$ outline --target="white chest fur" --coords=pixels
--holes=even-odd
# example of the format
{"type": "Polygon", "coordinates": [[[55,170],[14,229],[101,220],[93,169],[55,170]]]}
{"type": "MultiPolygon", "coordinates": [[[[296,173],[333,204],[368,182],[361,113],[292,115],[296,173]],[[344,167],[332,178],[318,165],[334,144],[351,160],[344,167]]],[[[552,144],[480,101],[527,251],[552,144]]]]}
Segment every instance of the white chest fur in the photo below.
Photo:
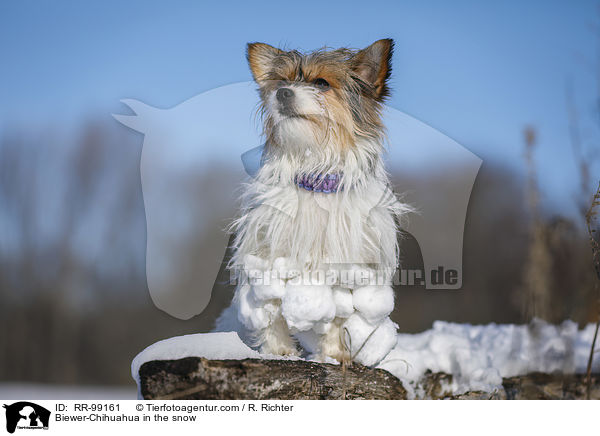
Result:
{"type": "Polygon", "coordinates": [[[269,186],[256,179],[247,189],[254,194],[246,200],[243,215],[236,222],[237,237],[235,243],[235,254],[233,265],[240,267],[245,255],[254,255],[272,262],[278,257],[286,257],[309,269],[326,264],[366,264],[375,269],[395,268],[397,259],[396,218],[403,210],[403,206],[394,196],[385,181],[374,178],[357,188],[331,194],[315,193],[304,190],[292,184],[269,186]]]}

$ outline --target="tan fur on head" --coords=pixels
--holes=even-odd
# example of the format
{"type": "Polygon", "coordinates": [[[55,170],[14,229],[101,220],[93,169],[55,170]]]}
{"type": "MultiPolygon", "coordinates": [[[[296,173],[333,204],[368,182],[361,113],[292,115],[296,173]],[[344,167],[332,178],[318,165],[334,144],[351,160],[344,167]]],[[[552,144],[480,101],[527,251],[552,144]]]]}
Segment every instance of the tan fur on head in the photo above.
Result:
{"type": "Polygon", "coordinates": [[[332,50],[321,49],[304,54],[295,50],[285,51],[263,43],[252,43],[248,45],[247,56],[252,75],[259,86],[267,145],[271,148],[279,146],[285,150],[285,143],[294,138],[294,131],[301,137],[311,136],[311,142],[319,144],[318,153],[326,148],[343,160],[345,153],[363,140],[381,141],[383,128],[380,117],[382,101],[390,94],[387,83],[390,76],[393,41],[389,39],[382,39],[362,50],[354,50],[343,48],[332,50]],[[298,96],[298,103],[294,108],[294,112],[283,116],[279,113],[274,95],[281,87],[290,87],[298,96]]]}

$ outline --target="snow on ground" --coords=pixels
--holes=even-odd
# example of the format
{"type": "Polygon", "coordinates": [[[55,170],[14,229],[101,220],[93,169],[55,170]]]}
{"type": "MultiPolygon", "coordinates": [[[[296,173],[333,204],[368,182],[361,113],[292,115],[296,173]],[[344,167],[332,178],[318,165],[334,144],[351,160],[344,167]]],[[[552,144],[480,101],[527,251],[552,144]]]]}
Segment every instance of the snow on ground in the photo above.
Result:
{"type": "Polygon", "coordinates": [[[136,390],[135,386],[128,387],[120,386],[81,386],[23,383],[16,382],[6,383],[4,382],[0,384],[0,400],[108,400],[132,400],[136,399],[136,390]]]}
{"type": "MultiPolygon", "coordinates": [[[[566,321],[559,325],[552,325],[540,320],[535,320],[528,325],[501,325],[493,324],[477,326],[436,321],[431,329],[418,334],[399,334],[396,346],[377,367],[387,370],[402,380],[404,385],[415,395],[419,395],[418,380],[425,371],[444,372],[453,375],[453,384],[446,389],[451,393],[457,394],[472,390],[480,390],[490,392],[501,388],[502,378],[537,372],[551,373],[557,371],[568,373],[585,373],[595,326],[590,324],[584,330],[578,330],[577,324],[571,321],[566,321]]],[[[600,357],[596,357],[593,371],[600,372],[600,357]]]]}
{"type": "MultiPolygon", "coordinates": [[[[472,390],[480,390],[490,392],[501,389],[502,378],[525,374],[536,371],[550,373],[557,371],[568,373],[585,373],[595,326],[590,324],[584,330],[578,330],[577,323],[566,321],[559,325],[552,325],[540,320],[535,320],[530,325],[471,325],[436,321],[432,329],[416,334],[398,334],[395,348],[376,366],[388,371],[400,379],[411,395],[420,398],[419,380],[426,370],[453,374],[453,383],[446,387],[448,393],[457,394],[472,390]]],[[[256,358],[270,359],[283,357],[260,354],[241,341],[235,332],[220,332],[182,336],[158,342],[141,352],[132,362],[132,375],[137,382],[140,365],[150,360],[167,360],[195,356],[211,359],[233,359],[256,358]]],[[[600,372],[600,357],[596,357],[593,371],[600,372]]]]}

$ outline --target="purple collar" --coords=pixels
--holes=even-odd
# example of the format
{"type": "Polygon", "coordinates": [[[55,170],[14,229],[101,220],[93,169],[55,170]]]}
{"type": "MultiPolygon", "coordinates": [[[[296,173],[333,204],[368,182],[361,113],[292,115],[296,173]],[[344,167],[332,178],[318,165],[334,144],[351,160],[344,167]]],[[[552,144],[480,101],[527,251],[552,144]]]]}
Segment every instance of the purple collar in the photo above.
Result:
{"type": "Polygon", "coordinates": [[[299,175],[295,176],[294,181],[297,186],[306,190],[309,191],[321,193],[334,193],[338,191],[341,178],[340,174],[310,175],[299,175]]]}

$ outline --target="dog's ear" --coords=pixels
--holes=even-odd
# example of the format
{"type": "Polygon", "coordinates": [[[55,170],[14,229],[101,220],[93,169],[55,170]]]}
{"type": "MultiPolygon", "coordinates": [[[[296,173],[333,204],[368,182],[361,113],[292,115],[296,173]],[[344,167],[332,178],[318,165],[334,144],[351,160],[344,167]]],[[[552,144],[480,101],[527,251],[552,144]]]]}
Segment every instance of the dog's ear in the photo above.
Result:
{"type": "Polygon", "coordinates": [[[272,62],[275,57],[283,53],[283,51],[264,43],[255,42],[247,44],[247,59],[255,81],[258,82],[265,80],[265,75],[271,68],[272,62]]]}
{"type": "Polygon", "coordinates": [[[391,74],[391,60],[393,52],[394,43],[392,39],[382,39],[375,42],[368,47],[357,52],[351,59],[351,66],[355,73],[359,76],[361,80],[373,86],[375,94],[375,98],[380,101],[390,94],[387,86],[387,82],[391,74]]]}

